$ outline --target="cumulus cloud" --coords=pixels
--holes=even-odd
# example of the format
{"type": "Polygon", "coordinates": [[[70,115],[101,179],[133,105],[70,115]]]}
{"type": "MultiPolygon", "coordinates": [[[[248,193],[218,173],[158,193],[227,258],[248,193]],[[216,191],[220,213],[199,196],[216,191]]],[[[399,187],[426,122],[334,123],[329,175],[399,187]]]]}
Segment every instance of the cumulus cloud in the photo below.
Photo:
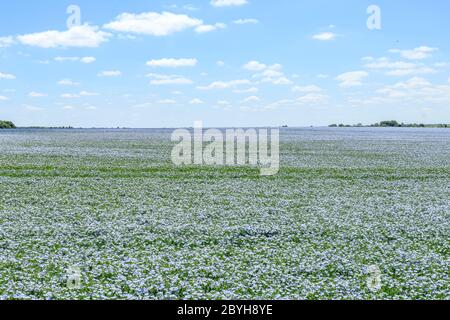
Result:
{"type": "Polygon", "coordinates": [[[6,101],[10,99],[4,96],[0,95],[0,101],[6,101]]]}
{"type": "Polygon", "coordinates": [[[11,36],[7,36],[9,37],[0,37],[0,48],[5,48],[9,47],[15,43],[14,38],[11,36]]]}
{"type": "Polygon", "coordinates": [[[67,86],[72,86],[79,85],[79,83],[75,82],[70,79],[63,79],[59,81],[58,80],[58,85],[67,86]]]}
{"type": "Polygon", "coordinates": [[[199,86],[198,89],[203,90],[225,89],[231,88],[243,85],[250,85],[251,83],[249,80],[245,79],[238,79],[240,80],[235,80],[224,82],[226,81],[216,81],[207,86],[199,86]]]}
{"type": "Polygon", "coordinates": [[[168,58],[164,58],[162,59],[156,60],[152,60],[147,62],[147,66],[154,67],[163,67],[172,68],[187,67],[191,67],[196,66],[198,62],[197,59],[178,59],[168,58]]]}
{"type": "Polygon", "coordinates": [[[448,104],[450,101],[450,86],[446,85],[434,85],[429,81],[420,77],[413,77],[408,80],[400,82],[390,86],[386,86],[376,91],[382,97],[373,97],[366,103],[375,103],[383,99],[387,102],[407,102],[408,104],[417,103],[423,104],[424,103],[443,103],[448,104]]]}
{"type": "Polygon", "coordinates": [[[59,57],[55,57],[54,60],[58,62],[74,62],[79,60],[79,57],[63,57],[57,56],[59,57]]]}
{"type": "Polygon", "coordinates": [[[237,89],[232,92],[240,94],[247,93],[256,93],[260,90],[256,87],[250,87],[252,88],[244,89],[237,89]]]}
{"type": "Polygon", "coordinates": [[[388,76],[404,76],[426,74],[430,74],[438,72],[435,69],[422,64],[412,63],[414,62],[395,61],[391,61],[389,58],[384,57],[376,59],[372,58],[370,60],[365,60],[370,62],[364,66],[369,69],[383,71],[388,76]]]}
{"type": "Polygon", "coordinates": [[[313,105],[324,104],[328,103],[328,99],[329,97],[327,95],[314,93],[309,93],[305,95],[296,99],[296,102],[302,105],[313,105]]]}
{"type": "Polygon", "coordinates": [[[256,69],[260,69],[261,72],[255,74],[253,77],[259,79],[263,83],[271,83],[275,85],[288,85],[292,83],[285,75],[282,71],[283,66],[279,64],[275,64],[270,66],[265,65],[260,63],[256,64],[250,64],[243,66],[251,69],[253,68],[256,72],[256,69]]]}
{"type": "Polygon", "coordinates": [[[260,22],[256,19],[252,18],[249,18],[245,19],[239,19],[232,22],[235,24],[241,25],[248,24],[257,24],[260,22]]]}
{"type": "Polygon", "coordinates": [[[88,64],[92,63],[96,61],[96,58],[92,57],[84,57],[80,59],[80,62],[87,64],[88,64]]]}
{"type": "Polygon", "coordinates": [[[416,64],[408,62],[398,61],[392,61],[387,58],[383,57],[375,60],[374,61],[372,57],[371,63],[366,64],[366,67],[370,69],[411,69],[416,67],[416,64]]]}
{"type": "Polygon", "coordinates": [[[63,94],[62,93],[60,97],[66,99],[70,99],[79,98],[79,95],[75,94],[67,93],[63,94]]]}
{"type": "Polygon", "coordinates": [[[393,53],[398,53],[403,57],[407,59],[414,60],[420,60],[428,58],[432,56],[432,54],[438,50],[438,48],[433,48],[425,46],[422,46],[411,50],[409,50],[391,49],[390,52],[393,53]]]}
{"type": "Polygon", "coordinates": [[[44,109],[40,107],[38,107],[31,105],[25,104],[23,105],[22,105],[26,111],[35,112],[43,111],[44,109]]]}
{"type": "Polygon", "coordinates": [[[195,98],[196,99],[191,99],[193,100],[189,101],[189,104],[194,105],[204,104],[204,100],[203,102],[201,99],[195,98]]]}
{"type": "Polygon", "coordinates": [[[127,13],[123,13],[116,17],[115,20],[104,25],[104,28],[116,31],[150,35],[157,36],[165,36],[191,28],[194,28],[203,25],[203,21],[198,19],[192,18],[187,15],[181,14],[176,14],[168,12],[159,13],[155,12],[148,12],[139,14],[127,13]]]}
{"type": "Polygon", "coordinates": [[[245,69],[251,71],[261,71],[267,68],[267,65],[264,64],[257,61],[251,61],[247,63],[242,67],[245,69]]]}
{"type": "Polygon", "coordinates": [[[431,86],[431,83],[427,80],[421,77],[414,77],[404,82],[400,82],[394,85],[395,88],[416,89],[417,88],[423,87],[426,87],[431,86]]]}
{"type": "Polygon", "coordinates": [[[284,107],[297,107],[301,106],[322,105],[327,104],[330,98],[324,94],[310,93],[295,99],[285,99],[279,100],[264,106],[263,110],[273,110],[278,109],[284,107]]]}
{"type": "Polygon", "coordinates": [[[217,23],[213,25],[201,25],[195,28],[195,31],[198,33],[205,33],[214,31],[220,29],[224,29],[227,27],[226,24],[222,23],[217,23]]]}
{"type": "Polygon", "coordinates": [[[0,72],[0,79],[12,80],[16,79],[16,76],[12,74],[9,74],[0,72]]]}
{"type": "Polygon", "coordinates": [[[259,97],[255,96],[251,96],[249,97],[248,97],[242,100],[241,103],[244,103],[257,102],[261,100],[259,97]]]}
{"type": "Polygon", "coordinates": [[[30,91],[29,96],[35,98],[43,97],[47,97],[48,95],[43,93],[35,92],[31,92],[30,91]]]}
{"type": "Polygon", "coordinates": [[[86,25],[72,27],[72,28],[65,31],[58,31],[52,30],[43,32],[27,34],[18,36],[17,38],[19,42],[25,45],[46,48],[69,47],[97,47],[104,42],[108,41],[111,34],[100,30],[98,27],[85,24],[86,25]]]}
{"type": "Polygon", "coordinates": [[[83,97],[94,96],[98,96],[101,94],[97,93],[89,92],[85,91],[81,91],[79,94],[79,96],[83,97]]]}
{"type": "Polygon", "coordinates": [[[393,70],[386,72],[387,77],[388,76],[397,76],[397,77],[414,75],[431,74],[438,72],[434,69],[429,67],[417,67],[419,68],[409,69],[401,69],[393,70]]]}
{"type": "Polygon", "coordinates": [[[341,87],[347,87],[358,86],[362,85],[362,80],[368,76],[370,75],[367,72],[363,71],[353,71],[355,72],[350,72],[344,73],[336,77],[336,81],[337,80],[341,82],[339,85],[341,87]]]}
{"type": "Polygon", "coordinates": [[[103,71],[98,74],[99,77],[117,77],[122,75],[122,72],[117,70],[113,70],[109,71],[103,71]]]}
{"type": "Polygon", "coordinates": [[[216,7],[220,7],[235,6],[241,6],[246,4],[249,2],[246,0],[211,0],[210,4],[216,7]]]}
{"type": "Polygon", "coordinates": [[[59,56],[54,58],[54,60],[58,62],[78,62],[78,61],[83,63],[88,64],[92,63],[96,61],[96,58],[92,57],[64,57],[59,56]]]}
{"type": "Polygon", "coordinates": [[[193,84],[192,80],[189,79],[179,75],[164,75],[151,73],[147,75],[146,76],[153,79],[150,82],[151,85],[184,85],[193,84]]]}
{"type": "Polygon", "coordinates": [[[177,101],[170,99],[165,99],[157,101],[158,104],[176,104],[177,102],[177,101]]]}
{"type": "Polygon", "coordinates": [[[292,91],[295,92],[314,93],[321,92],[322,90],[321,88],[315,85],[309,85],[305,86],[296,86],[292,88],[292,91]]]}
{"type": "Polygon", "coordinates": [[[313,39],[323,41],[327,41],[334,40],[336,38],[336,34],[335,34],[331,32],[321,32],[323,33],[316,34],[312,36],[313,39]]]}

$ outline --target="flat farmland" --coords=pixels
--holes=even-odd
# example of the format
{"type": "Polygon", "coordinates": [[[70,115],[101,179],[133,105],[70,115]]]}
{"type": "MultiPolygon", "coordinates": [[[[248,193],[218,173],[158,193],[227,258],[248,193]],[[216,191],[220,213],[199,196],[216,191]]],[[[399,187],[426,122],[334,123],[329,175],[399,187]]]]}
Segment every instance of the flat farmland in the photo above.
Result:
{"type": "Polygon", "coordinates": [[[281,167],[278,176],[260,177],[258,168],[248,166],[220,167],[197,166],[175,167],[169,159],[173,144],[170,140],[171,130],[0,130],[0,299],[448,299],[450,295],[449,265],[450,229],[450,129],[301,128],[281,130],[281,167]],[[370,290],[366,282],[370,276],[370,265],[379,268],[381,281],[379,290],[370,290]],[[81,276],[78,289],[68,286],[68,272],[77,269],[81,276]]]}

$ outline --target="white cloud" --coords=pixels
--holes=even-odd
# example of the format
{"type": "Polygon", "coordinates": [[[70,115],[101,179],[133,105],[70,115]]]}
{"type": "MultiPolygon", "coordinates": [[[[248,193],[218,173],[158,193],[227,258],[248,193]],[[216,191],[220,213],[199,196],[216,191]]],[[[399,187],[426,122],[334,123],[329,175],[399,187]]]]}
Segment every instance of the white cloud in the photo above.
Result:
{"type": "Polygon", "coordinates": [[[147,62],[147,66],[154,67],[165,67],[170,68],[187,67],[191,67],[196,66],[198,62],[197,59],[180,59],[166,58],[162,58],[164,59],[156,60],[152,60],[147,62]]]}
{"type": "Polygon", "coordinates": [[[9,36],[5,37],[0,37],[0,48],[5,48],[9,47],[14,44],[14,38],[12,36],[9,36]]]}
{"type": "Polygon", "coordinates": [[[10,99],[4,96],[1,96],[0,94],[0,101],[5,101],[10,99]]]}
{"type": "Polygon", "coordinates": [[[217,61],[216,64],[216,65],[220,67],[224,67],[225,66],[225,62],[221,61],[217,61]]]}
{"type": "Polygon", "coordinates": [[[386,72],[386,75],[391,76],[404,76],[415,75],[428,74],[432,74],[438,72],[434,69],[429,67],[417,67],[419,68],[409,69],[399,69],[386,72]]]}
{"type": "Polygon", "coordinates": [[[241,6],[246,4],[249,2],[246,0],[211,0],[210,4],[216,7],[220,7],[235,6],[241,6]]]}
{"type": "Polygon", "coordinates": [[[241,25],[248,24],[257,24],[260,22],[256,19],[250,18],[246,19],[239,19],[232,22],[235,24],[241,25]]]}
{"type": "Polygon", "coordinates": [[[446,68],[450,66],[450,63],[446,62],[436,62],[438,63],[434,63],[433,66],[439,68],[446,68]]]}
{"type": "Polygon", "coordinates": [[[99,77],[117,77],[122,75],[121,71],[113,70],[111,71],[103,71],[98,74],[99,77]]]}
{"type": "Polygon", "coordinates": [[[157,101],[158,104],[176,104],[177,102],[177,101],[169,99],[165,99],[157,101]]]}
{"type": "Polygon", "coordinates": [[[256,93],[260,90],[256,87],[250,87],[252,88],[244,89],[237,89],[232,92],[240,94],[245,93],[256,93]]]}
{"type": "Polygon", "coordinates": [[[64,94],[61,95],[61,98],[70,99],[71,99],[82,97],[86,97],[97,96],[101,95],[99,93],[95,93],[86,91],[82,91],[78,94],[72,94],[68,93],[64,94]]]}
{"type": "Polygon", "coordinates": [[[31,92],[30,91],[29,96],[35,98],[43,97],[47,97],[48,95],[43,93],[35,92],[31,92]]]}
{"type": "Polygon", "coordinates": [[[336,38],[336,34],[335,34],[331,32],[321,32],[323,33],[316,34],[312,36],[313,39],[323,41],[327,41],[334,40],[336,38]]]}
{"type": "Polygon", "coordinates": [[[194,6],[191,4],[186,4],[188,5],[184,5],[183,8],[183,9],[191,11],[195,11],[200,9],[199,8],[194,6]]]}
{"type": "Polygon", "coordinates": [[[151,73],[145,76],[153,79],[150,82],[151,85],[182,85],[193,84],[192,80],[189,79],[179,75],[164,75],[151,73]]]}
{"type": "Polygon", "coordinates": [[[120,14],[115,20],[105,25],[104,28],[116,31],[150,35],[157,36],[165,36],[191,28],[194,28],[203,25],[203,20],[195,19],[183,14],[176,14],[168,12],[159,13],[155,12],[148,12],[139,14],[125,13],[120,14]]]}
{"type": "Polygon", "coordinates": [[[153,105],[153,103],[149,102],[145,102],[147,103],[137,104],[133,106],[132,107],[132,108],[137,109],[141,109],[149,107],[153,105]]]}
{"type": "Polygon", "coordinates": [[[368,101],[371,103],[375,103],[382,99],[386,102],[405,103],[409,105],[415,104],[444,103],[446,106],[450,101],[450,86],[446,85],[434,85],[426,79],[419,77],[413,77],[406,81],[400,82],[390,86],[386,86],[376,91],[383,97],[374,97],[368,101]]]}
{"type": "Polygon", "coordinates": [[[59,97],[66,99],[70,99],[79,98],[79,95],[75,94],[65,93],[66,94],[61,94],[61,96],[59,97]]]}
{"type": "Polygon", "coordinates": [[[226,82],[222,81],[216,81],[207,86],[201,86],[197,87],[198,89],[203,90],[223,89],[226,89],[239,86],[242,85],[250,85],[251,83],[249,80],[245,79],[240,79],[238,80],[234,80],[226,82]]]}
{"type": "Polygon", "coordinates": [[[98,93],[94,93],[85,91],[81,91],[79,95],[82,96],[86,97],[89,96],[99,96],[99,94],[98,93]]]}
{"type": "Polygon", "coordinates": [[[418,88],[431,86],[431,83],[427,80],[423,78],[419,77],[414,77],[404,82],[400,82],[394,85],[395,89],[396,88],[415,89],[418,88]]]}
{"type": "Polygon", "coordinates": [[[284,77],[272,78],[265,78],[261,81],[264,82],[270,82],[275,85],[290,85],[292,82],[287,78],[283,76],[284,77]]]}
{"type": "Polygon", "coordinates": [[[43,108],[39,107],[38,107],[31,105],[23,104],[25,105],[21,105],[25,108],[26,111],[34,112],[38,112],[44,110],[43,108]]]}
{"type": "Polygon", "coordinates": [[[370,75],[366,72],[364,71],[356,71],[354,72],[350,72],[344,73],[336,77],[336,80],[342,82],[338,85],[342,87],[347,87],[358,86],[362,85],[362,80],[368,76],[370,75]]]}
{"type": "Polygon", "coordinates": [[[245,69],[251,71],[261,71],[266,69],[267,67],[268,66],[264,64],[257,61],[251,61],[247,63],[242,67],[245,69]]]}
{"type": "Polygon", "coordinates": [[[224,29],[227,27],[226,24],[222,23],[217,23],[213,25],[200,25],[194,29],[198,33],[205,33],[214,31],[220,29],[224,29]]]}
{"type": "Polygon", "coordinates": [[[366,64],[366,67],[370,69],[411,69],[416,67],[417,65],[413,63],[400,61],[391,61],[387,58],[383,57],[375,60],[373,62],[366,64]]]}
{"type": "Polygon", "coordinates": [[[0,79],[12,80],[16,79],[16,76],[12,74],[9,74],[0,72],[0,79]]]}
{"type": "Polygon", "coordinates": [[[204,104],[204,100],[203,102],[201,99],[195,98],[196,99],[191,99],[193,100],[189,101],[189,104],[194,105],[204,104]]]}
{"type": "Polygon", "coordinates": [[[295,99],[285,99],[279,100],[267,105],[262,109],[267,110],[273,110],[278,109],[284,107],[296,107],[301,106],[322,105],[327,104],[329,99],[328,95],[315,93],[310,93],[295,99]]]}
{"type": "Polygon", "coordinates": [[[94,57],[84,57],[80,59],[80,62],[87,64],[88,64],[92,63],[96,61],[96,58],[94,57]]]}
{"type": "Polygon", "coordinates": [[[59,57],[55,57],[54,60],[58,62],[75,62],[79,60],[79,57],[63,57],[57,56],[59,57]]]}
{"type": "Polygon", "coordinates": [[[328,101],[328,96],[323,94],[311,93],[308,94],[298,98],[296,101],[298,103],[304,105],[322,104],[326,104],[328,101]]]}
{"type": "Polygon", "coordinates": [[[261,100],[259,97],[255,96],[252,96],[248,97],[242,100],[241,103],[257,102],[261,100]]]}
{"type": "Polygon", "coordinates": [[[80,84],[76,82],[75,82],[70,79],[64,79],[59,81],[58,80],[58,85],[69,86],[75,86],[80,84]]]}
{"type": "Polygon", "coordinates": [[[83,63],[88,64],[92,63],[96,61],[96,58],[92,57],[64,57],[59,56],[54,58],[54,60],[58,62],[76,62],[78,61],[83,63]]]}
{"type": "Polygon", "coordinates": [[[425,46],[422,46],[411,50],[407,50],[391,49],[390,52],[393,53],[400,53],[401,56],[407,59],[414,60],[420,60],[425,59],[431,57],[434,52],[438,50],[438,48],[433,48],[425,46]]]}
{"type": "Polygon", "coordinates": [[[102,43],[107,41],[111,34],[103,31],[100,31],[98,27],[85,24],[86,25],[72,27],[72,28],[65,31],[56,31],[52,30],[43,32],[29,34],[18,36],[17,38],[22,44],[44,48],[71,47],[97,47],[102,43]]]}
{"type": "Polygon", "coordinates": [[[261,82],[266,83],[271,83],[275,85],[288,85],[292,83],[284,74],[282,71],[282,65],[276,64],[269,66],[253,61],[243,67],[249,69],[255,69],[253,70],[259,69],[263,72],[258,73],[253,76],[254,78],[261,79],[261,82]]]}
{"type": "Polygon", "coordinates": [[[434,69],[425,65],[410,62],[398,61],[391,61],[389,58],[383,57],[382,58],[374,59],[369,63],[365,65],[366,68],[374,70],[380,70],[384,71],[387,76],[406,76],[411,75],[430,74],[438,72],[434,69]]]}
{"type": "Polygon", "coordinates": [[[70,105],[66,105],[61,109],[66,110],[72,110],[76,108],[70,105]]]}
{"type": "Polygon", "coordinates": [[[321,92],[322,90],[321,88],[315,85],[310,85],[306,86],[296,86],[292,88],[292,91],[295,92],[314,93],[321,92]]]}

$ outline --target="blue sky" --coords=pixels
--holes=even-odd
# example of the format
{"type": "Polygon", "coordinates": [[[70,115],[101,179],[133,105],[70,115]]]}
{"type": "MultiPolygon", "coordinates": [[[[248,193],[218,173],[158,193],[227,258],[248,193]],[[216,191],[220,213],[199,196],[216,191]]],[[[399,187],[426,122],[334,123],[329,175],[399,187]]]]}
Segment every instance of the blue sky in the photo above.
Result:
{"type": "Polygon", "coordinates": [[[448,39],[450,3],[443,1],[428,2],[415,0],[377,1],[349,0],[336,1],[326,0],[305,1],[219,0],[186,1],[132,0],[65,1],[43,0],[37,2],[18,0],[2,3],[0,14],[0,119],[12,120],[19,125],[105,127],[171,127],[192,126],[193,122],[200,120],[207,126],[276,126],[285,124],[292,126],[327,125],[333,123],[370,123],[390,119],[407,122],[450,123],[450,43],[448,39]],[[369,5],[376,5],[381,11],[381,29],[371,30],[367,27],[369,5]],[[72,24],[69,30],[67,7],[77,4],[81,13],[80,25],[72,24]]]}

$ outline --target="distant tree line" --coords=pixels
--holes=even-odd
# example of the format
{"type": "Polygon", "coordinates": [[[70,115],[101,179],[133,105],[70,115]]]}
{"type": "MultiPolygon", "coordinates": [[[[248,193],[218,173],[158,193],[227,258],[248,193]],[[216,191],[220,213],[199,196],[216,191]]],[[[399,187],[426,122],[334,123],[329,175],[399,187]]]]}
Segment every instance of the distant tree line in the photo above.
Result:
{"type": "Polygon", "coordinates": [[[26,129],[75,129],[71,126],[66,126],[52,127],[36,126],[28,126],[30,127],[26,127],[26,129]]]}
{"type": "Polygon", "coordinates": [[[400,123],[394,120],[391,120],[387,121],[381,121],[381,122],[370,125],[367,126],[360,123],[355,125],[333,124],[328,127],[396,127],[417,128],[450,128],[450,124],[419,124],[413,123],[415,124],[410,124],[400,123]]]}
{"type": "Polygon", "coordinates": [[[0,120],[0,129],[15,129],[16,127],[14,123],[10,121],[6,121],[0,120]]]}

